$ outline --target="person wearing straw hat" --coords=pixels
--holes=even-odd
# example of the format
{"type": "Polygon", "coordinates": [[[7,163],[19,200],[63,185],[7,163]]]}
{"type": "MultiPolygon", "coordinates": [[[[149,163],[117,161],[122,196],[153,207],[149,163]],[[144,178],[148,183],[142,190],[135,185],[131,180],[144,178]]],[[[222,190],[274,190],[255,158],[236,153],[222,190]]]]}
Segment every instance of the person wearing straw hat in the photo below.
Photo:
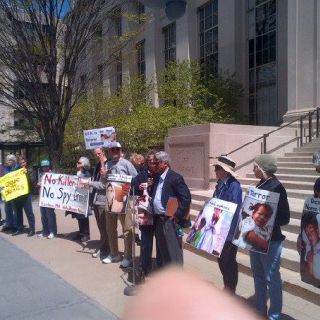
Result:
{"type": "Polygon", "coordinates": [[[235,215],[234,215],[226,241],[220,256],[218,259],[219,268],[223,276],[224,287],[232,293],[235,293],[238,280],[238,265],[236,260],[237,248],[232,242],[239,218],[239,213],[242,202],[242,191],[240,183],[236,178],[235,168],[236,164],[231,158],[222,155],[217,158],[212,165],[213,165],[217,180],[217,184],[214,192],[213,197],[216,198],[234,203],[238,205],[235,215]]]}

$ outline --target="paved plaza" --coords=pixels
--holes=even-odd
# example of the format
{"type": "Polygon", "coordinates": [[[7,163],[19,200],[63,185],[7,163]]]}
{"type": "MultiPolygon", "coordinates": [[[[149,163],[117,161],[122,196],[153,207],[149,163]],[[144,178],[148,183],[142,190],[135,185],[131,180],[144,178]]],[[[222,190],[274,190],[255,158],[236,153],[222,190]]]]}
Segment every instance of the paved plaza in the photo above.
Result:
{"type": "MultiPolygon", "coordinates": [[[[126,286],[126,279],[118,264],[103,265],[99,259],[94,259],[91,255],[97,245],[98,233],[94,217],[90,218],[91,239],[86,245],[70,240],[77,229],[77,221],[65,216],[63,211],[57,211],[58,237],[51,240],[33,237],[29,239],[25,234],[14,237],[1,232],[0,242],[2,255],[0,261],[1,287],[1,296],[0,300],[1,314],[0,318],[13,320],[20,319],[111,319],[121,316],[131,298],[124,295],[123,291],[126,286]]],[[[285,292],[284,297],[283,319],[319,320],[320,307],[305,300],[285,292]]],[[[193,271],[217,287],[222,288],[222,280],[217,263],[196,255],[190,251],[184,250],[185,269],[193,271]]],[[[247,301],[252,300],[253,291],[253,281],[251,277],[241,273],[236,293],[247,301]]],[[[36,231],[41,231],[40,215],[39,208],[35,200],[36,231]]],[[[123,240],[119,240],[121,249],[123,240]]]]}

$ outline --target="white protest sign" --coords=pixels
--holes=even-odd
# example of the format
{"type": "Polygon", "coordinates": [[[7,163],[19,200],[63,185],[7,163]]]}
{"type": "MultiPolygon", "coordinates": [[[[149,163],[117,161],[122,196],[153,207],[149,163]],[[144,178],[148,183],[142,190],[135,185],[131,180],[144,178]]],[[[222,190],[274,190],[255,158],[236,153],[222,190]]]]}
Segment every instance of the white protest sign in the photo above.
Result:
{"type": "Polygon", "coordinates": [[[219,257],[220,256],[226,240],[231,224],[232,220],[237,208],[237,204],[214,198],[206,203],[200,212],[187,238],[186,242],[197,248],[219,257]]]}
{"type": "Polygon", "coordinates": [[[83,131],[84,135],[85,146],[87,150],[94,149],[100,147],[109,147],[110,143],[116,140],[116,132],[114,127],[106,127],[104,128],[85,130],[83,131]]]}
{"type": "Polygon", "coordinates": [[[88,206],[89,198],[89,188],[88,181],[91,179],[80,178],[76,176],[70,175],[51,173],[47,173],[42,177],[41,184],[39,206],[52,208],[64,210],[86,215],[88,206]]]}

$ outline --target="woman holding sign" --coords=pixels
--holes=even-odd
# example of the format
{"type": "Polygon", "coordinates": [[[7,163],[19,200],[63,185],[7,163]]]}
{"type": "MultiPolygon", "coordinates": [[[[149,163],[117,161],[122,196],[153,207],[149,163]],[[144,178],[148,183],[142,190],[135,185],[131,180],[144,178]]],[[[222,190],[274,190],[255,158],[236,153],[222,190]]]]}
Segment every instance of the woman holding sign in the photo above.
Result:
{"type": "MultiPolygon", "coordinates": [[[[80,240],[81,242],[85,242],[89,240],[90,240],[90,236],[89,219],[88,214],[89,216],[89,207],[86,215],[68,211],[67,210],[66,215],[71,213],[72,218],[76,218],[78,221],[79,228],[79,232],[73,240],[80,240]]],[[[77,177],[80,178],[89,178],[91,177],[90,166],[90,162],[88,158],[86,157],[80,157],[76,164],[77,172],[77,177]]]]}
{"type": "MultiPolygon", "coordinates": [[[[279,319],[282,311],[282,283],[280,273],[280,259],[282,248],[282,242],[286,237],[282,235],[280,227],[289,223],[290,217],[289,207],[286,190],[274,174],[277,169],[276,159],[272,155],[266,154],[262,154],[255,158],[253,171],[255,175],[260,181],[256,187],[260,189],[275,192],[280,194],[272,235],[267,254],[251,251],[250,254],[251,267],[253,274],[255,289],[256,308],[262,315],[268,315],[268,319],[279,319]],[[267,307],[267,293],[269,293],[270,301],[270,307],[268,311],[267,307]]],[[[250,241],[247,236],[247,241],[250,241]]]]}
{"type": "Polygon", "coordinates": [[[235,169],[236,164],[233,160],[225,156],[220,156],[214,163],[215,174],[218,180],[213,196],[215,198],[216,198],[234,203],[238,205],[236,212],[233,218],[227,238],[220,256],[218,260],[220,270],[223,276],[224,287],[234,294],[235,292],[238,280],[238,265],[236,260],[237,248],[232,242],[237,224],[239,219],[239,212],[242,202],[242,190],[239,182],[236,178],[235,169]]]}

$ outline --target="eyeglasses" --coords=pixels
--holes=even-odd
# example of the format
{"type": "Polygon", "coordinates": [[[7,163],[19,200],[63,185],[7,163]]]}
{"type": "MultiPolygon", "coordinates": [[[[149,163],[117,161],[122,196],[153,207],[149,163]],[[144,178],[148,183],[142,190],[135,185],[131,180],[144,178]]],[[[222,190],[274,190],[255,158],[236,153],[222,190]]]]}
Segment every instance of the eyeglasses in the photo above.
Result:
{"type": "Polygon", "coordinates": [[[218,171],[224,168],[220,167],[222,166],[217,165],[215,165],[215,169],[213,170],[218,171]]]}
{"type": "Polygon", "coordinates": [[[119,151],[121,149],[119,148],[115,147],[117,148],[110,148],[111,151],[119,151]]]}

